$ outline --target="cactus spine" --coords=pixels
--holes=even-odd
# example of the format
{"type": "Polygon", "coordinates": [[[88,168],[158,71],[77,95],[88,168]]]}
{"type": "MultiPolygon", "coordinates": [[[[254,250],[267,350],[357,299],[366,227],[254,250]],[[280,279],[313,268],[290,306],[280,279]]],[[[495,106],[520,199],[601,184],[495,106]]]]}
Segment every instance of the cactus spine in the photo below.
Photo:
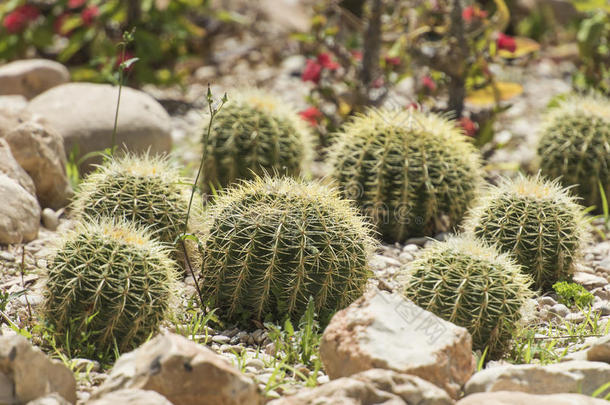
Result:
{"type": "Polygon", "coordinates": [[[255,175],[262,175],[268,173],[296,176],[304,174],[313,153],[310,133],[294,109],[281,100],[266,92],[251,89],[235,93],[231,100],[219,111],[212,123],[212,129],[207,145],[207,151],[202,182],[202,190],[209,191],[210,185],[224,187],[239,179],[251,179],[255,175]]]}
{"type": "Polygon", "coordinates": [[[369,273],[368,258],[373,244],[366,224],[348,202],[340,199],[333,190],[316,183],[306,183],[300,180],[267,177],[254,179],[228,189],[219,196],[209,209],[209,218],[203,251],[202,284],[203,295],[210,298],[213,305],[218,306],[228,319],[243,320],[247,318],[281,320],[286,316],[296,320],[303,314],[310,297],[314,298],[316,311],[323,318],[346,306],[362,294],[369,273]]]}
{"type": "Polygon", "coordinates": [[[44,317],[52,327],[56,338],[60,343],[82,351],[82,355],[103,355],[113,351],[115,346],[122,352],[139,345],[158,329],[159,324],[164,320],[170,308],[170,301],[174,293],[176,276],[175,271],[176,265],[168,256],[167,248],[131,223],[105,219],[100,222],[83,223],[63,240],[49,266],[43,309],[44,317]],[[96,353],[87,353],[87,345],[92,346],[96,353]]]}
{"type": "Polygon", "coordinates": [[[551,292],[553,284],[560,280],[567,279],[572,272],[574,260],[579,254],[584,241],[586,224],[582,210],[573,197],[555,181],[546,181],[538,176],[531,178],[521,176],[514,180],[505,180],[497,187],[492,187],[471,212],[466,228],[476,236],[498,246],[500,250],[512,254],[525,272],[532,276],[535,288],[551,292]]]}
{"type": "Polygon", "coordinates": [[[358,205],[371,219],[387,242],[402,242],[413,236],[431,235],[447,230],[460,222],[471,201],[475,197],[482,178],[478,153],[453,122],[435,114],[427,114],[416,111],[402,112],[383,110],[369,110],[366,114],[358,116],[344,127],[329,153],[332,166],[332,175],[345,197],[356,201],[358,205]]]}
{"type": "Polygon", "coordinates": [[[561,183],[565,186],[575,186],[575,193],[583,199],[583,204],[588,206],[595,205],[598,213],[602,212],[602,202],[600,194],[600,184],[606,196],[610,196],[610,100],[599,95],[579,96],[573,95],[560,102],[558,106],[549,110],[542,128],[538,148],[538,154],[541,158],[540,169],[542,174],[550,179],[560,178],[561,183]]]}
{"type": "Polygon", "coordinates": [[[499,253],[492,247],[471,237],[464,236],[450,239],[446,242],[438,242],[424,249],[420,257],[402,269],[405,296],[419,306],[454,324],[464,327],[471,333],[473,340],[473,349],[483,350],[487,345],[489,356],[498,357],[506,347],[511,337],[512,328],[520,318],[519,310],[531,294],[528,288],[531,281],[528,277],[522,274],[519,267],[509,255],[499,253]]]}

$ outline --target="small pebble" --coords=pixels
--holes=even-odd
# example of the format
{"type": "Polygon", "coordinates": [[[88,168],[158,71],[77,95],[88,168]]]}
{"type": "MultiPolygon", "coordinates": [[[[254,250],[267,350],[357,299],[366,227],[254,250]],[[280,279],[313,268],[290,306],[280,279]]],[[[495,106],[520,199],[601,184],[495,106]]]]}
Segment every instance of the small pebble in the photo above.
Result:
{"type": "Polygon", "coordinates": [[[249,359],[246,363],[246,366],[249,367],[255,368],[256,370],[260,370],[264,368],[264,363],[262,360],[255,358],[251,358],[253,359],[249,359]]]}
{"type": "Polygon", "coordinates": [[[220,344],[225,344],[229,343],[230,339],[231,338],[225,335],[217,335],[212,337],[212,342],[214,342],[220,344]]]}
{"type": "Polygon", "coordinates": [[[55,211],[49,208],[44,208],[42,211],[42,222],[45,228],[49,230],[54,231],[58,228],[59,224],[59,220],[58,216],[55,211]]]}
{"type": "Polygon", "coordinates": [[[557,302],[552,297],[548,296],[543,296],[538,299],[538,303],[541,305],[547,305],[552,307],[553,306],[557,304],[557,302]]]}
{"type": "Polygon", "coordinates": [[[561,304],[554,304],[549,310],[550,313],[562,318],[565,318],[570,312],[569,310],[565,305],[561,304]]]}
{"type": "Polygon", "coordinates": [[[14,255],[9,252],[5,251],[0,251],[0,260],[6,261],[9,262],[14,262],[15,260],[15,259],[14,255]]]}

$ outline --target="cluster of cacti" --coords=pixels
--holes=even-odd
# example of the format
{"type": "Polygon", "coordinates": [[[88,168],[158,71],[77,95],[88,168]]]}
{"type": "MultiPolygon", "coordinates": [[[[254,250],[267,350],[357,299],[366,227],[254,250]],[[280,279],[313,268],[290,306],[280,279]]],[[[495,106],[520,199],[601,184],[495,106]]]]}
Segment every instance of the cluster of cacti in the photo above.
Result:
{"type": "Polygon", "coordinates": [[[405,296],[419,306],[450,322],[466,328],[472,336],[474,349],[484,350],[488,346],[488,355],[495,357],[501,353],[511,338],[511,331],[520,317],[520,309],[530,296],[529,285],[530,279],[521,273],[518,265],[506,254],[499,254],[496,249],[472,237],[465,236],[458,238],[452,238],[445,242],[433,244],[425,249],[420,257],[403,268],[405,296]]]}
{"type": "Polygon", "coordinates": [[[169,258],[165,245],[151,238],[148,233],[138,228],[133,223],[105,219],[81,224],[79,228],[65,238],[49,265],[43,310],[43,316],[52,328],[57,341],[72,349],[85,350],[82,346],[93,345],[98,355],[117,349],[122,352],[141,344],[155,331],[168,312],[175,287],[175,263],[169,258]]]}
{"type": "Polygon", "coordinates": [[[546,181],[539,176],[532,178],[521,176],[514,180],[504,180],[498,187],[492,187],[471,212],[465,229],[480,238],[498,246],[500,250],[511,254],[522,267],[523,271],[533,277],[535,289],[550,291],[556,282],[568,278],[572,271],[574,259],[578,256],[584,240],[586,227],[582,209],[569,194],[567,190],[560,187],[556,181],[552,182],[546,181]]]}
{"type": "MultiPolygon", "coordinates": [[[[182,232],[188,207],[190,187],[180,175],[178,170],[165,158],[159,157],[126,155],[119,158],[114,158],[106,162],[84,180],[80,185],[74,205],[75,211],[80,214],[95,219],[104,217],[125,219],[145,228],[152,232],[154,236],[164,243],[173,244],[182,232]]],[[[197,221],[199,204],[194,204],[191,221],[197,221]]]]}
{"type": "Polygon", "coordinates": [[[558,106],[549,110],[542,128],[538,148],[538,153],[541,158],[540,169],[543,175],[551,179],[559,178],[564,186],[575,186],[575,193],[584,199],[582,203],[588,206],[595,205],[598,213],[602,211],[602,199],[600,195],[600,184],[606,196],[610,196],[610,100],[599,96],[577,96],[573,95],[559,102],[558,106]]]}
{"type": "Polygon", "coordinates": [[[345,126],[332,147],[329,154],[333,177],[345,197],[356,201],[362,211],[368,215],[386,241],[401,242],[412,236],[432,235],[448,230],[459,223],[476,194],[482,179],[478,152],[452,121],[435,114],[410,111],[369,110],[366,115],[358,116],[345,126]]]}
{"type": "Polygon", "coordinates": [[[310,133],[297,113],[283,101],[269,94],[259,90],[247,90],[240,92],[236,92],[214,117],[210,134],[207,144],[206,159],[202,179],[202,189],[207,191],[211,187],[224,187],[239,179],[251,179],[254,175],[277,174],[295,176],[303,174],[313,152],[310,133]]]}
{"type": "Polygon", "coordinates": [[[340,199],[333,190],[317,183],[307,183],[289,178],[274,178],[266,177],[244,182],[225,190],[208,210],[208,222],[203,251],[202,280],[201,287],[204,297],[209,298],[213,306],[219,307],[227,320],[280,320],[287,316],[298,320],[305,310],[310,297],[314,299],[316,311],[324,319],[335,311],[346,306],[361,295],[369,274],[368,259],[373,244],[369,234],[369,227],[347,201],[340,199]]]}

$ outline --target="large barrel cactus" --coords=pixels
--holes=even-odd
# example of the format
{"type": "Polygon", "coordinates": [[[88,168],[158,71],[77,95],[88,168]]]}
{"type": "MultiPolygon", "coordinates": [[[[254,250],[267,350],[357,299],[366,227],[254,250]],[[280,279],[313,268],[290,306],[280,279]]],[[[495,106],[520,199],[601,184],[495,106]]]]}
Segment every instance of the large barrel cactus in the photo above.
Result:
{"type": "MultiPolygon", "coordinates": [[[[165,243],[173,244],[182,232],[188,207],[190,186],[179,174],[179,170],[166,159],[161,157],[127,155],[111,159],[100,166],[81,183],[74,204],[76,212],[89,218],[119,218],[131,221],[151,231],[156,238],[165,243]]],[[[191,219],[193,224],[198,222],[201,204],[197,203],[193,206],[191,219]]]]}
{"type": "Polygon", "coordinates": [[[421,307],[452,323],[466,328],[472,336],[474,349],[484,350],[487,346],[490,357],[498,357],[505,349],[512,335],[512,328],[520,318],[520,309],[531,294],[528,287],[531,281],[527,276],[522,274],[519,267],[509,255],[498,253],[493,247],[471,237],[456,237],[444,242],[438,242],[425,249],[420,257],[402,269],[405,296],[421,307]]]}
{"type": "Polygon", "coordinates": [[[431,113],[426,114],[418,111],[402,112],[373,109],[346,124],[330,151],[332,174],[344,197],[355,200],[364,213],[370,217],[384,239],[389,242],[401,242],[410,237],[430,235],[450,229],[460,222],[470,203],[475,197],[482,178],[478,153],[452,121],[431,113]]]}
{"type": "Polygon", "coordinates": [[[572,95],[559,102],[559,106],[549,109],[541,129],[538,149],[541,173],[549,179],[559,178],[563,186],[575,186],[575,193],[583,199],[583,204],[588,206],[595,205],[598,213],[602,212],[602,199],[600,193],[600,184],[606,196],[610,198],[610,100],[598,95],[580,96],[572,95]]]}
{"type": "Polygon", "coordinates": [[[556,181],[552,182],[546,181],[538,176],[531,178],[521,176],[513,180],[504,180],[498,187],[491,187],[472,210],[466,228],[476,236],[498,246],[499,250],[512,254],[524,271],[533,277],[535,288],[545,291],[552,291],[552,285],[558,281],[566,279],[572,274],[574,259],[579,255],[586,233],[586,225],[582,208],[566,190],[560,187],[556,181]]]}
{"type": "Polygon", "coordinates": [[[168,256],[165,246],[131,223],[106,220],[81,224],[78,229],[66,236],[49,264],[47,281],[44,293],[43,315],[53,332],[57,342],[83,356],[104,356],[116,349],[121,352],[129,350],[144,342],[150,335],[156,331],[170,309],[170,303],[176,287],[176,265],[168,256]]]}
{"type": "Polygon", "coordinates": [[[219,196],[209,209],[205,240],[203,248],[202,289],[203,295],[211,300],[212,306],[219,307],[226,319],[246,321],[250,319],[279,321],[286,317],[298,320],[305,310],[310,298],[314,299],[316,312],[324,319],[337,310],[346,306],[361,295],[369,274],[368,259],[373,243],[366,224],[348,202],[340,199],[333,190],[317,183],[307,183],[289,178],[267,178],[254,179],[228,189],[219,196]]]}
{"type": "Polygon", "coordinates": [[[303,175],[313,154],[311,135],[296,111],[285,102],[272,95],[261,90],[250,89],[232,93],[231,99],[222,107],[213,120],[210,135],[207,141],[207,151],[201,186],[206,191],[213,187],[224,187],[239,179],[250,179],[257,175],[272,173],[293,176],[303,175]]]}

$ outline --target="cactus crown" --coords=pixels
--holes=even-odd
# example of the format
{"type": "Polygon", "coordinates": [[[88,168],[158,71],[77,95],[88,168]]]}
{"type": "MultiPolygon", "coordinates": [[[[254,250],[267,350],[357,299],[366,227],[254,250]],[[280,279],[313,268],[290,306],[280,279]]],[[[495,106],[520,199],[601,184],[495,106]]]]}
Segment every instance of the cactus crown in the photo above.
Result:
{"type": "Polygon", "coordinates": [[[437,114],[414,111],[395,111],[371,109],[364,115],[359,115],[346,125],[329,152],[330,161],[333,167],[332,175],[345,197],[356,201],[361,208],[372,220],[386,241],[401,242],[412,236],[430,235],[447,230],[458,223],[474,197],[482,180],[479,154],[453,122],[437,114]]]}
{"type": "Polygon", "coordinates": [[[264,177],[241,183],[223,192],[210,207],[203,251],[202,288],[204,296],[211,298],[211,304],[219,307],[229,319],[247,318],[281,320],[286,316],[297,319],[303,314],[310,297],[314,298],[316,311],[323,319],[333,312],[344,307],[361,295],[369,274],[368,259],[373,245],[368,226],[347,202],[339,198],[333,190],[317,183],[307,183],[289,178],[276,178],[264,177]]]}
{"type": "Polygon", "coordinates": [[[466,230],[491,243],[496,243],[499,249],[513,255],[524,271],[532,276],[535,288],[550,291],[553,284],[559,280],[566,279],[571,274],[574,261],[579,255],[586,236],[586,221],[582,210],[573,197],[555,181],[546,181],[539,176],[531,178],[520,175],[516,180],[503,180],[498,187],[491,186],[488,191],[471,211],[465,226],[466,230]]]}
{"type": "Polygon", "coordinates": [[[420,257],[403,268],[402,273],[405,296],[419,306],[446,320],[466,328],[471,333],[473,340],[473,348],[483,350],[487,345],[490,356],[495,357],[502,353],[511,337],[512,326],[520,319],[520,308],[532,294],[528,288],[531,280],[521,272],[519,267],[508,254],[499,254],[495,248],[469,236],[451,238],[445,242],[438,242],[424,249],[420,257]]]}
{"type": "Polygon", "coordinates": [[[168,257],[167,248],[133,223],[104,219],[82,223],[62,240],[49,266],[42,314],[52,327],[58,341],[87,355],[103,356],[117,347],[121,352],[133,348],[144,341],[155,332],[170,310],[170,302],[176,291],[176,263],[168,257]]]}
{"type": "Polygon", "coordinates": [[[542,126],[538,149],[538,154],[541,158],[540,167],[542,174],[551,179],[560,178],[561,183],[566,186],[576,186],[575,191],[587,205],[595,205],[597,212],[601,212],[601,198],[599,190],[600,182],[606,195],[610,195],[610,100],[600,95],[591,95],[585,96],[573,95],[560,102],[558,106],[549,110],[542,126]]]}
{"type": "Polygon", "coordinates": [[[310,132],[294,108],[285,102],[264,91],[256,89],[248,89],[235,92],[230,101],[221,109],[213,120],[211,133],[207,145],[207,153],[201,188],[208,191],[210,185],[224,187],[238,179],[249,179],[256,175],[276,172],[284,175],[297,176],[306,173],[313,155],[312,138],[310,132]]]}
{"type": "MultiPolygon", "coordinates": [[[[82,182],[74,204],[75,211],[82,215],[93,218],[105,217],[126,219],[147,228],[162,242],[173,244],[181,233],[188,206],[189,187],[179,173],[178,169],[169,162],[167,158],[146,155],[138,156],[128,154],[122,157],[113,159],[100,166],[82,182]]],[[[194,204],[193,225],[199,218],[198,204],[194,204]]]]}

